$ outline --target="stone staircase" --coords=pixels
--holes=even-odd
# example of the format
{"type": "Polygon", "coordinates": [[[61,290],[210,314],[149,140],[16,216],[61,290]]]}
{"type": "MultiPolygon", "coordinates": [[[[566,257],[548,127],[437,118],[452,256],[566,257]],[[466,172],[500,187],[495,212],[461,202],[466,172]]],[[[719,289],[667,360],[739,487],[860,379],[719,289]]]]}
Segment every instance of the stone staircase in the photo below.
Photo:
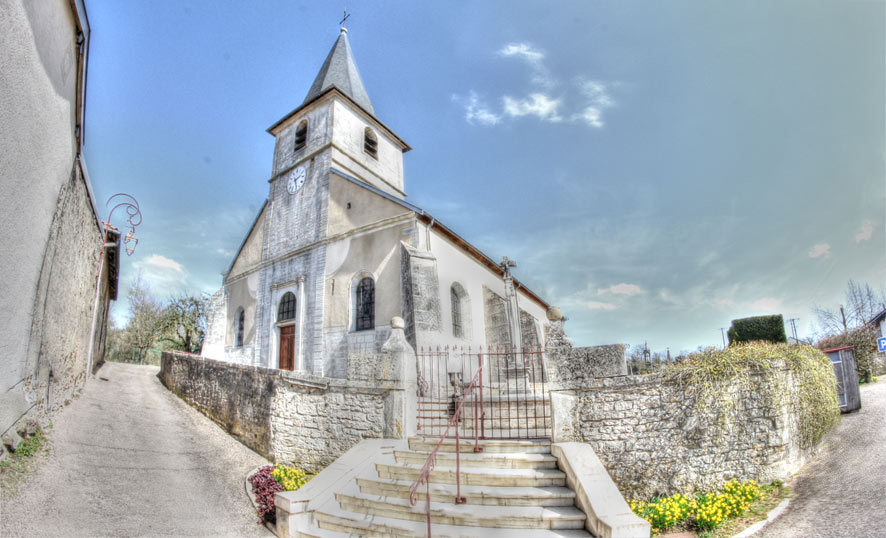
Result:
{"type": "MultiPolygon", "coordinates": [[[[591,536],[585,530],[586,514],[575,506],[576,494],[568,487],[566,474],[558,468],[558,460],[551,453],[550,440],[481,440],[482,453],[474,453],[472,439],[461,442],[461,491],[466,503],[456,504],[455,440],[447,438],[437,455],[435,468],[430,475],[431,517],[434,537],[512,537],[516,538],[575,537],[591,536]]],[[[342,468],[362,460],[357,471],[326,479],[332,482],[328,487],[316,484],[317,497],[298,524],[286,530],[291,536],[312,537],[376,536],[397,537],[427,536],[425,485],[420,487],[416,506],[410,504],[409,491],[438,440],[414,437],[404,441],[390,441],[370,459],[366,454],[348,453],[352,461],[343,463],[342,468]]]]}

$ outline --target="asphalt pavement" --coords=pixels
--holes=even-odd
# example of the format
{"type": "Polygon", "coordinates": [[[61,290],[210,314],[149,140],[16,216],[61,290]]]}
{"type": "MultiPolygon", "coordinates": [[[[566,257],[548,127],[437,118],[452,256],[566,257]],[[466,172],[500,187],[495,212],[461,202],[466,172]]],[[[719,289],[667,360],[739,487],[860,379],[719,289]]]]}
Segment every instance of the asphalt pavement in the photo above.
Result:
{"type": "Polygon", "coordinates": [[[266,464],[266,460],[226,434],[219,427],[164,388],[156,376],[158,367],[107,363],[95,378],[89,379],[83,393],[57,416],[49,433],[50,449],[13,499],[4,499],[0,505],[0,533],[3,537],[108,536],[238,536],[269,538],[272,534],[259,524],[244,490],[244,476],[253,468],[266,464]]]}
{"type": "Polygon", "coordinates": [[[754,536],[758,538],[793,537],[886,537],[886,381],[882,380],[877,383],[861,386],[861,409],[855,413],[843,415],[838,426],[828,434],[821,451],[801,470],[791,483],[795,496],[784,513],[754,536]]]}

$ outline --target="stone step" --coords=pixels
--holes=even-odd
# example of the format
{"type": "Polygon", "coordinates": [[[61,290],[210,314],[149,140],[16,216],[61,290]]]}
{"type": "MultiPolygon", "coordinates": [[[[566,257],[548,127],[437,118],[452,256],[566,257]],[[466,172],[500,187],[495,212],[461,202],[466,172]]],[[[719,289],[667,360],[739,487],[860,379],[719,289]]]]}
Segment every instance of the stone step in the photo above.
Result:
{"type": "MultiPolygon", "coordinates": [[[[550,439],[481,439],[479,443],[485,454],[494,453],[545,453],[550,454],[550,439]]],[[[408,442],[409,450],[432,452],[440,440],[438,435],[426,438],[422,437],[409,437],[408,442]]],[[[440,448],[440,452],[454,453],[456,445],[455,439],[450,437],[444,440],[440,448]]],[[[459,451],[463,453],[468,452],[473,452],[474,445],[473,441],[469,443],[462,442],[459,451]]]]}
{"type": "MultiPolygon", "coordinates": [[[[476,468],[494,468],[515,469],[519,468],[538,469],[544,468],[551,469],[557,468],[557,459],[549,454],[529,454],[521,453],[501,454],[480,452],[474,453],[460,454],[460,464],[463,468],[467,467],[476,468]]],[[[429,452],[395,450],[394,455],[397,462],[422,465],[426,462],[430,454],[429,452]]],[[[435,458],[435,466],[456,467],[456,457],[454,453],[438,453],[435,458]]]]}
{"type": "MultiPolygon", "coordinates": [[[[315,521],[321,529],[347,533],[357,536],[374,538],[379,537],[402,538],[426,537],[428,533],[426,521],[412,521],[360,514],[349,514],[345,512],[317,511],[314,515],[315,521]]],[[[553,530],[547,529],[498,529],[494,528],[444,525],[433,525],[432,530],[434,538],[583,538],[592,536],[584,530],[572,529],[553,530]]]]}
{"type": "MultiPolygon", "coordinates": [[[[481,508],[476,505],[431,502],[430,507],[431,520],[433,524],[444,525],[519,529],[583,529],[586,518],[585,514],[573,506],[546,507],[532,506],[485,506],[481,508]]],[[[343,510],[370,515],[415,521],[427,521],[426,506],[422,503],[412,506],[408,500],[404,499],[375,496],[361,493],[352,495],[338,493],[334,496],[343,510]]]]}
{"type": "MultiPolygon", "coordinates": [[[[467,504],[479,505],[534,506],[573,506],[576,494],[567,487],[494,487],[461,485],[461,493],[467,504]]],[[[409,499],[412,481],[396,480],[381,480],[366,478],[356,478],[357,483],[361,492],[368,494],[405,499],[409,499]]],[[[456,485],[430,483],[431,501],[453,502],[456,495],[456,485]]],[[[417,498],[423,503],[426,496],[426,486],[421,486],[417,492],[417,498]]]]}
{"type": "Polygon", "coordinates": [[[341,532],[328,529],[324,529],[317,526],[316,522],[308,529],[294,531],[294,536],[297,538],[350,538],[354,536],[351,532],[341,532]]]}
{"type": "MultiPolygon", "coordinates": [[[[461,469],[461,484],[466,485],[516,487],[527,487],[566,486],[565,472],[554,469],[473,469],[461,469]]],[[[422,466],[415,465],[376,463],[376,469],[380,478],[413,481],[418,479],[422,466]]],[[[430,472],[430,479],[432,483],[456,484],[456,468],[438,467],[430,472]]]]}

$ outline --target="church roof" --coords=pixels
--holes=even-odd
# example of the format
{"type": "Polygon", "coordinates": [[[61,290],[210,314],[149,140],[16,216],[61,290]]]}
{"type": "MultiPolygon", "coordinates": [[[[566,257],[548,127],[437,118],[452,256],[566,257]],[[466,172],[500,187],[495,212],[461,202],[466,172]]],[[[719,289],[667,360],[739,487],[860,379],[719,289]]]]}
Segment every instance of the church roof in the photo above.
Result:
{"type": "Polygon", "coordinates": [[[370,100],[358,71],[347,37],[347,32],[344,28],[329,53],[310,89],[302,105],[304,105],[318,98],[329,89],[334,87],[344,94],[369,113],[375,114],[370,100]]]}

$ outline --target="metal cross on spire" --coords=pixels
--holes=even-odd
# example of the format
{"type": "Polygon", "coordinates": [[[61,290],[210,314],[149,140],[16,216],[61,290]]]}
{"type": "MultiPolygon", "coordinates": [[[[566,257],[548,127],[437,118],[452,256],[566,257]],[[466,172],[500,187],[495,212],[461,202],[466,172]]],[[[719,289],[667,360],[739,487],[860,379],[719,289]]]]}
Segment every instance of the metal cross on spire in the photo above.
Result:
{"type": "Polygon", "coordinates": [[[343,18],[340,22],[341,28],[346,31],[346,27],[345,24],[347,20],[351,15],[345,10],[344,9],[343,18]]]}

